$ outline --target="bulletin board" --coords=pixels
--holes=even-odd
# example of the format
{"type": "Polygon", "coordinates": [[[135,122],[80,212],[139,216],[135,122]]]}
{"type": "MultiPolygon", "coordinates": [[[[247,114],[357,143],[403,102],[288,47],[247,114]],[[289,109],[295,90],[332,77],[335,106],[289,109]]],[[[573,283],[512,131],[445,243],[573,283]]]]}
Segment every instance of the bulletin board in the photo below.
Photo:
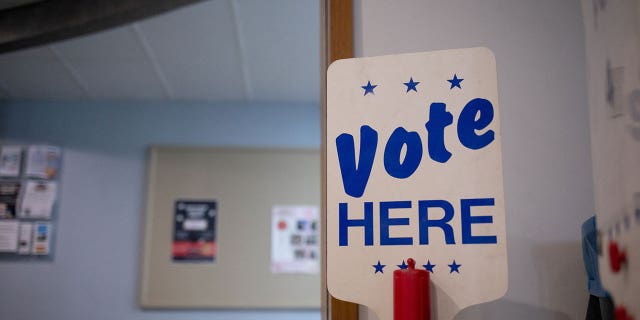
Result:
{"type": "Polygon", "coordinates": [[[320,274],[284,274],[272,273],[270,268],[271,210],[275,205],[320,205],[320,150],[294,149],[250,149],[183,147],[160,147],[151,147],[148,163],[148,175],[144,246],[142,268],[140,304],[144,308],[320,308],[320,274]],[[214,262],[174,262],[172,249],[176,201],[185,200],[216,202],[216,253],[214,262]]]}

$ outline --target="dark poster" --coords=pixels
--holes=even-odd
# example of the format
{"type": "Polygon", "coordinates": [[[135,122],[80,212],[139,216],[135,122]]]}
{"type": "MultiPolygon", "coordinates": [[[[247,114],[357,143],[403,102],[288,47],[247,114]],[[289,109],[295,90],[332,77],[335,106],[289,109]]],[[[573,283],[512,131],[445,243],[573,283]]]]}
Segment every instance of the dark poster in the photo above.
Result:
{"type": "Polygon", "coordinates": [[[217,210],[217,203],[214,201],[205,201],[177,200],[175,204],[174,217],[174,231],[172,252],[174,261],[187,262],[193,261],[202,262],[213,262],[215,259],[217,248],[215,236],[215,229],[217,210]]]}

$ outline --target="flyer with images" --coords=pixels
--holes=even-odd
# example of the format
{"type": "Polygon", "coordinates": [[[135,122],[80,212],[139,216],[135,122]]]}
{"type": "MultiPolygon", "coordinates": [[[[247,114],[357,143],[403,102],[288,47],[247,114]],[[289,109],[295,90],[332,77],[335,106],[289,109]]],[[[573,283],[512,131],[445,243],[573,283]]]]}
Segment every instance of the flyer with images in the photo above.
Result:
{"type": "Polygon", "coordinates": [[[16,220],[4,220],[0,222],[0,252],[16,252],[17,248],[18,240],[19,222],[16,220]]]}
{"type": "Polygon", "coordinates": [[[172,251],[173,261],[180,262],[212,262],[215,260],[217,251],[216,238],[216,227],[217,203],[212,200],[201,201],[187,200],[178,200],[175,202],[174,215],[174,231],[172,247],[172,251]]]}
{"type": "Polygon", "coordinates": [[[19,227],[18,245],[17,249],[17,253],[23,255],[27,255],[31,253],[31,248],[33,228],[33,224],[29,222],[20,222],[19,227]]]}
{"type": "Polygon", "coordinates": [[[53,179],[58,175],[61,162],[61,150],[59,147],[49,146],[40,146],[36,145],[34,146],[29,146],[27,151],[26,174],[29,177],[48,179],[53,179]]]}
{"type": "Polygon", "coordinates": [[[34,225],[32,241],[32,254],[37,255],[47,255],[50,253],[51,223],[41,222],[35,222],[34,225]]]}
{"type": "Polygon", "coordinates": [[[0,218],[7,219],[11,219],[16,217],[16,206],[18,198],[20,191],[20,183],[15,181],[0,181],[0,218]]]}
{"type": "Polygon", "coordinates": [[[0,176],[7,177],[18,177],[20,173],[21,157],[22,152],[22,148],[18,146],[2,146],[0,149],[0,176]]]}
{"type": "Polygon", "coordinates": [[[320,247],[319,207],[315,206],[274,206],[272,209],[271,246],[271,273],[296,273],[315,274],[319,273],[320,247]]]}
{"type": "Polygon", "coordinates": [[[50,219],[52,214],[53,206],[56,200],[57,188],[57,183],[54,181],[27,181],[21,198],[19,210],[19,217],[22,218],[50,219]]]}

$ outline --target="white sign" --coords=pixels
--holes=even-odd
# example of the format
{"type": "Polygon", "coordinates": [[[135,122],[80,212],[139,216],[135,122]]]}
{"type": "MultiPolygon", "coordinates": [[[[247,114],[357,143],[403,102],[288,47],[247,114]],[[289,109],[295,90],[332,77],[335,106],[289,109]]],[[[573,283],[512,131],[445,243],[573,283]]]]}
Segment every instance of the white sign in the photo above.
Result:
{"type": "Polygon", "coordinates": [[[410,257],[431,273],[433,319],[451,320],[459,310],[471,305],[498,299],[507,291],[508,277],[500,126],[495,57],[487,48],[466,49],[342,60],[333,63],[328,70],[327,97],[327,278],[329,291],[336,298],[365,305],[374,310],[381,320],[393,319],[393,270],[406,267],[406,259],[410,257]]]}

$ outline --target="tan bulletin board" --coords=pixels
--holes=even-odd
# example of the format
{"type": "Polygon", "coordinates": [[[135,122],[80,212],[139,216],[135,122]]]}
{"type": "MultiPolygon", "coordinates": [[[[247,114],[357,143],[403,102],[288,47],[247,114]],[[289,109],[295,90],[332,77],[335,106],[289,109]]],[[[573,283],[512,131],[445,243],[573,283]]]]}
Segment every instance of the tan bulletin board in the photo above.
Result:
{"type": "Polygon", "coordinates": [[[320,156],[318,150],[282,149],[248,149],[169,147],[152,147],[150,153],[148,168],[148,190],[145,223],[145,233],[141,285],[141,307],[146,308],[320,308],[320,274],[273,274],[270,269],[271,209],[274,205],[320,205],[320,156]],[[211,199],[217,201],[216,241],[218,249],[214,263],[186,263],[173,261],[171,249],[173,232],[174,202],[179,199],[211,199]]]}

